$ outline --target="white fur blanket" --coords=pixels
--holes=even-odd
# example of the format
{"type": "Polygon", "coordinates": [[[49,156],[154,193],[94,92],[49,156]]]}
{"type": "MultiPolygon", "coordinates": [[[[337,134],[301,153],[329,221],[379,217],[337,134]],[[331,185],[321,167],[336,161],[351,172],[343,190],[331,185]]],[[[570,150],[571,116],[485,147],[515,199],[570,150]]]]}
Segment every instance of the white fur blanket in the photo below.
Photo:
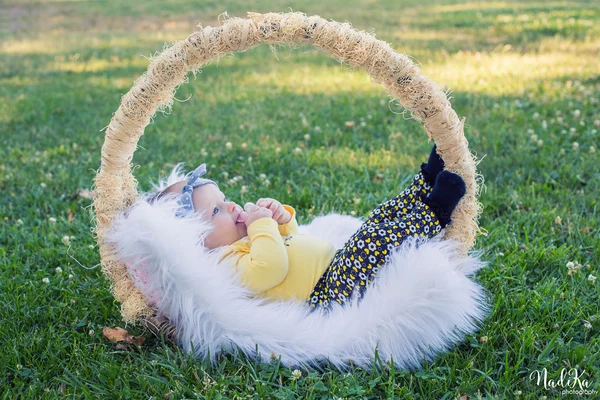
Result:
{"type": "MultiPolygon", "coordinates": [[[[211,228],[196,216],[178,219],[173,216],[175,201],[167,199],[150,204],[141,198],[127,214],[118,217],[107,240],[117,248],[119,257],[145,269],[152,284],[144,290],[160,291],[160,301],[155,306],[177,326],[180,336],[180,345],[187,351],[216,362],[218,353],[236,352],[236,348],[251,357],[259,357],[267,363],[274,353],[285,367],[317,367],[328,360],[339,370],[346,370],[350,361],[367,369],[372,368],[376,350],[383,363],[393,361],[396,368],[415,369],[463,339],[465,334],[474,332],[489,311],[486,290],[467,276],[485,266],[478,252],[465,257],[457,257],[457,242],[436,237],[416,247],[414,239],[407,241],[393,253],[388,264],[381,269],[359,304],[355,296],[344,308],[334,302],[332,311],[328,315],[320,311],[311,312],[307,304],[299,302],[271,301],[252,297],[250,292],[239,284],[233,269],[218,263],[219,252],[208,252],[199,244],[211,228]]],[[[357,218],[333,213],[315,218],[310,224],[300,226],[299,233],[328,238],[339,249],[363,222],[357,218]]]]}

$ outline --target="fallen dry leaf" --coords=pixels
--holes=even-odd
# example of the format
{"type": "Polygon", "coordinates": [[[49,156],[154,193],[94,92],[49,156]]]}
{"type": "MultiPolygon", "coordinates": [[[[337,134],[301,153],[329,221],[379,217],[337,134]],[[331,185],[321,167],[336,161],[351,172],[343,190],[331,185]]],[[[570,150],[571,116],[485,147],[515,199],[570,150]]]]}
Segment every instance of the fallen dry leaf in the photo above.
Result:
{"type": "Polygon", "coordinates": [[[353,121],[346,121],[345,124],[347,127],[353,127],[355,124],[355,122],[353,121]]]}
{"type": "Polygon", "coordinates": [[[68,217],[68,222],[72,222],[74,218],[74,214],[72,209],[71,211],[70,209],[68,217]]]}
{"type": "MultiPolygon", "coordinates": [[[[127,343],[136,344],[137,346],[141,346],[145,339],[141,336],[136,337],[128,333],[126,330],[119,327],[115,328],[110,328],[106,327],[102,329],[104,337],[113,343],[115,343],[123,341],[127,343]]],[[[119,346],[116,347],[119,348],[119,346]]]]}
{"type": "Polygon", "coordinates": [[[81,197],[88,199],[93,199],[95,195],[95,191],[91,191],[87,189],[82,189],[78,191],[78,195],[81,197]]]}

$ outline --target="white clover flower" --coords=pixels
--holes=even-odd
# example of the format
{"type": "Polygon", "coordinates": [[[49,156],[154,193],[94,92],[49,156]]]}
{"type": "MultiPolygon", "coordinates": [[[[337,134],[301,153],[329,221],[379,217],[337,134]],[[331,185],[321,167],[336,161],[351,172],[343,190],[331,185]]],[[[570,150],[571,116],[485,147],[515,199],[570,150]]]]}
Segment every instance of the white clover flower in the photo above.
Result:
{"type": "Polygon", "coordinates": [[[247,142],[246,144],[245,142],[241,144],[241,147],[244,149],[248,148],[247,147],[247,142]]]}
{"type": "Polygon", "coordinates": [[[600,128],[600,120],[596,119],[593,123],[596,128],[600,128]]]}
{"type": "Polygon", "coordinates": [[[72,273],[71,275],[70,273],[68,276],[68,279],[72,279],[73,277],[72,273]]]}
{"type": "Polygon", "coordinates": [[[559,329],[560,327],[558,323],[555,323],[553,327],[555,329],[559,329]]]}
{"type": "Polygon", "coordinates": [[[309,139],[310,141],[310,135],[309,134],[305,134],[304,137],[304,139],[308,141],[309,139]]]}
{"type": "Polygon", "coordinates": [[[88,246],[89,249],[94,249],[95,246],[91,244],[89,245],[88,246]]]}
{"type": "Polygon", "coordinates": [[[579,148],[579,143],[577,142],[573,142],[572,146],[573,150],[577,151],[579,148]]]}
{"type": "Polygon", "coordinates": [[[200,152],[201,156],[205,157],[206,155],[207,157],[208,153],[203,147],[200,152]]]}
{"type": "Polygon", "coordinates": [[[43,188],[47,187],[46,186],[46,183],[42,182],[41,184],[40,182],[40,186],[43,188]]]}
{"type": "Polygon", "coordinates": [[[539,139],[537,142],[538,147],[542,147],[543,143],[543,140],[539,139]]]}
{"type": "Polygon", "coordinates": [[[295,369],[292,373],[292,380],[296,380],[300,378],[302,375],[301,371],[300,371],[297,369],[295,369]]]}
{"type": "Polygon", "coordinates": [[[279,147],[278,146],[275,150],[276,153],[280,153],[281,152],[281,148],[279,147]]]}
{"type": "Polygon", "coordinates": [[[589,330],[592,329],[592,326],[590,322],[584,320],[583,322],[584,328],[589,330]]]}
{"type": "Polygon", "coordinates": [[[320,133],[321,131],[321,130],[320,126],[315,126],[314,130],[316,133],[320,133]]]}
{"type": "Polygon", "coordinates": [[[481,336],[480,339],[480,343],[487,343],[488,341],[488,336],[481,336]]]}
{"type": "Polygon", "coordinates": [[[594,282],[595,282],[596,278],[597,277],[592,274],[589,274],[588,276],[588,280],[594,282]]]}
{"type": "Polygon", "coordinates": [[[19,219],[15,222],[19,225],[23,225],[23,221],[20,219],[19,219]]]}
{"type": "Polygon", "coordinates": [[[246,186],[245,185],[241,187],[240,193],[242,193],[242,194],[247,192],[248,190],[246,186]]]}
{"type": "Polygon", "coordinates": [[[89,337],[90,336],[93,336],[95,333],[96,332],[92,329],[91,328],[88,332],[89,337]]]}
{"type": "Polygon", "coordinates": [[[69,246],[70,244],[70,240],[69,236],[63,236],[63,238],[61,240],[64,245],[69,246]]]}
{"type": "Polygon", "coordinates": [[[359,198],[353,198],[353,203],[355,204],[359,204],[361,201],[361,199],[359,198]]]}
{"type": "Polygon", "coordinates": [[[368,114],[367,117],[367,119],[370,119],[368,120],[372,119],[372,115],[370,114],[368,114]]]}
{"type": "Polygon", "coordinates": [[[538,136],[535,134],[534,134],[530,136],[530,141],[532,142],[536,142],[538,140],[538,136]]]}
{"type": "Polygon", "coordinates": [[[576,128],[570,128],[569,131],[570,134],[573,135],[576,133],[576,128]]]}
{"type": "Polygon", "coordinates": [[[367,125],[365,121],[361,121],[360,125],[361,127],[365,127],[367,125]]]}
{"type": "Polygon", "coordinates": [[[581,111],[578,109],[577,109],[573,111],[573,115],[575,118],[579,118],[581,114],[581,111]]]}
{"type": "Polygon", "coordinates": [[[357,215],[356,214],[356,213],[354,210],[349,213],[353,216],[357,215]]]}
{"type": "Polygon", "coordinates": [[[561,217],[559,216],[558,215],[555,219],[555,223],[559,225],[561,225],[562,221],[561,217]]]}
{"type": "Polygon", "coordinates": [[[56,218],[52,217],[50,217],[49,220],[50,223],[54,223],[53,224],[57,222],[56,218]]]}
{"type": "Polygon", "coordinates": [[[531,135],[535,134],[534,133],[534,130],[530,128],[531,129],[527,129],[527,133],[531,135]]]}
{"type": "Polygon", "coordinates": [[[545,131],[547,129],[548,125],[547,121],[545,120],[543,120],[542,123],[542,127],[545,131]]]}
{"type": "Polygon", "coordinates": [[[227,171],[223,171],[222,174],[225,179],[228,178],[229,174],[227,171]]]}
{"type": "Polygon", "coordinates": [[[56,273],[60,275],[60,273],[61,275],[63,271],[62,270],[60,267],[56,267],[55,270],[56,273]]]}
{"type": "Polygon", "coordinates": [[[253,159],[252,157],[248,157],[248,162],[251,163],[253,159]]]}
{"type": "Polygon", "coordinates": [[[227,142],[225,145],[227,149],[232,149],[232,144],[231,142],[227,142]]]}
{"type": "Polygon", "coordinates": [[[533,115],[533,119],[538,119],[539,117],[539,113],[537,112],[536,111],[533,115]]]}
{"type": "Polygon", "coordinates": [[[264,182],[265,185],[268,186],[270,185],[270,180],[266,179],[264,182]]]}
{"type": "Polygon", "coordinates": [[[297,154],[301,152],[302,150],[301,148],[297,147],[294,149],[295,154],[296,153],[297,154]]]}
{"type": "Polygon", "coordinates": [[[561,148],[560,153],[560,155],[565,155],[565,153],[566,153],[564,148],[561,148]]]}
{"type": "Polygon", "coordinates": [[[557,117],[557,123],[562,124],[563,122],[563,118],[561,117],[557,117]]]}
{"type": "Polygon", "coordinates": [[[262,173],[261,173],[259,177],[260,177],[261,180],[265,180],[266,178],[266,174],[262,173]]]}
{"type": "Polygon", "coordinates": [[[596,150],[594,146],[590,146],[589,151],[591,153],[595,153],[596,150]]]}
{"type": "Polygon", "coordinates": [[[577,273],[578,270],[581,269],[582,266],[580,264],[571,262],[568,262],[567,265],[568,271],[569,269],[568,274],[571,275],[577,273]]]}
{"type": "Polygon", "coordinates": [[[42,282],[46,284],[49,284],[50,282],[49,278],[46,277],[42,279],[42,282]]]}

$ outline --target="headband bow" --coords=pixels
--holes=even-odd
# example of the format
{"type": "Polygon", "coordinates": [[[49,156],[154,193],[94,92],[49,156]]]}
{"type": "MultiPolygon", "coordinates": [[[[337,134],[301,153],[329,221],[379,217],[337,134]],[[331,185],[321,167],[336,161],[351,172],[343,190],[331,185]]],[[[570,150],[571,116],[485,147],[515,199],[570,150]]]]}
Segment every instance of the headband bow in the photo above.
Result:
{"type": "Polygon", "coordinates": [[[189,213],[194,211],[193,203],[192,198],[192,193],[194,189],[203,185],[211,183],[218,187],[218,184],[211,180],[200,177],[206,173],[206,164],[204,163],[197,167],[189,178],[186,185],[182,188],[182,195],[178,201],[179,206],[180,206],[176,212],[176,217],[183,217],[189,213]]]}

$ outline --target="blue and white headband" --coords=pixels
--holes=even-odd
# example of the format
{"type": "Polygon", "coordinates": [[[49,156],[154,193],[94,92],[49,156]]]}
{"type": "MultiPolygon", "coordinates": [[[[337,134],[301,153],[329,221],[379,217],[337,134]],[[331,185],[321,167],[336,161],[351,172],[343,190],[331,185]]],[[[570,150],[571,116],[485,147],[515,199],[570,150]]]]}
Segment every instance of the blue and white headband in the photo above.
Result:
{"type": "Polygon", "coordinates": [[[179,206],[180,206],[176,212],[176,217],[183,217],[188,214],[194,211],[193,203],[192,198],[192,193],[194,189],[203,185],[211,183],[218,187],[218,184],[211,180],[200,177],[206,173],[206,164],[204,163],[197,167],[189,178],[186,185],[182,188],[182,195],[178,201],[179,206]]]}

